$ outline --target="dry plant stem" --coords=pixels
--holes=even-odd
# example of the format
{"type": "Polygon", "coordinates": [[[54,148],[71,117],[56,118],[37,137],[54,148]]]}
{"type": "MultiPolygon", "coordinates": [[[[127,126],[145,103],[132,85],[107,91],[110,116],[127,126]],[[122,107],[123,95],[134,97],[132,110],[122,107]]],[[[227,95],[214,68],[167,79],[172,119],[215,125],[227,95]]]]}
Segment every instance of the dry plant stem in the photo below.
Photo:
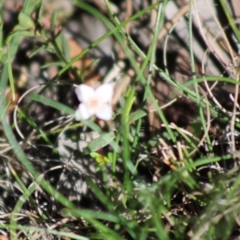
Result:
{"type": "Polygon", "coordinates": [[[181,95],[177,97],[166,104],[156,109],[157,108],[154,108],[150,103],[148,107],[147,105],[147,110],[150,112],[154,112],[158,110],[158,109],[162,109],[161,110],[172,105],[172,104],[182,97],[182,95],[181,95]]]}
{"type": "MultiPolygon", "coordinates": [[[[157,15],[157,11],[154,9],[152,9],[151,16],[150,25],[150,29],[154,29],[154,27],[156,23],[157,15]]],[[[157,1],[158,0],[152,0],[152,4],[154,5],[157,1]]],[[[152,41],[153,37],[153,35],[149,36],[151,37],[151,41],[150,42],[152,41]]]]}
{"type": "MultiPolygon", "coordinates": [[[[185,129],[181,128],[175,125],[177,124],[174,123],[172,123],[168,126],[172,129],[173,129],[181,131],[184,136],[184,134],[192,138],[197,141],[201,141],[197,138],[191,133],[185,129]]],[[[163,127],[166,127],[165,124],[160,125],[163,127]]]]}
{"type": "Polygon", "coordinates": [[[126,75],[125,75],[113,97],[112,102],[113,105],[115,105],[118,101],[121,96],[122,96],[123,92],[124,92],[131,81],[132,80],[133,80],[135,74],[133,70],[131,68],[126,75]]]}
{"type": "MultiPolygon", "coordinates": [[[[235,93],[233,109],[232,113],[231,124],[231,147],[232,152],[235,152],[236,148],[235,141],[235,134],[234,136],[235,131],[235,127],[236,115],[237,106],[238,102],[237,104],[239,93],[239,87],[237,84],[235,87],[235,93]]],[[[235,74],[237,75],[237,81],[239,81],[239,73],[235,74]]]]}
{"type": "Polygon", "coordinates": [[[175,166],[171,163],[170,159],[176,160],[177,159],[176,157],[169,146],[168,146],[162,138],[160,138],[159,141],[160,142],[159,149],[163,157],[163,162],[167,165],[172,169],[175,170],[177,169],[176,166],[175,166]]]}
{"type": "MultiPolygon", "coordinates": [[[[166,73],[169,75],[169,73],[167,65],[167,47],[170,34],[174,29],[175,27],[181,19],[183,19],[185,14],[188,13],[189,9],[189,4],[183,6],[175,15],[171,20],[171,22],[172,23],[168,22],[164,25],[166,26],[161,32],[159,36],[159,40],[162,40],[160,39],[164,37],[163,36],[167,34],[167,36],[164,42],[164,46],[163,47],[164,51],[163,56],[163,60],[165,68],[164,68],[166,73]]],[[[185,49],[186,54],[187,56],[187,52],[185,49]]]]}
{"type": "MultiPolygon", "coordinates": [[[[235,123],[237,119],[236,120],[236,116],[238,105],[239,88],[239,85],[236,84],[235,87],[235,91],[234,102],[232,114],[231,123],[231,147],[232,152],[235,152],[236,150],[235,133],[235,123]]],[[[235,65],[235,62],[238,62],[238,58],[237,61],[234,61],[234,66],[237,66],[237,67],[233,68],[235,69],[236,80],[239,81],[240,79],[239,69],[238,71],[238,64],[235,65]]]]}
{"type": "MultiPolygon", "coordinates": [[[[129,19],[131,17],[132,13],[133,1],[131,0],[126,0],[126,7],[125,20],[129,19]]],[[[125,28],[126,34],[130,34],[131,22],[129,22],[129,23],[125,25],[125,28]]]]}
{"type": "MultiPolygon", "coordinates": [[[[198,13],[198,10],[196,10],[196,16],[198,27],[202,37],[209,49],[223,65],[226,65],[222,62],[224,62],[224,57],[222,49],[219,46],[216,42],[217,36],[216,38],[215,33],[210,33],[210,30],[203,26],[198,13]]],[[[213,16],[213,17],[220,29],[221,36],[222,34],[223,36],[225,41],[226,41],[226,37],[224,32],[218,20],[215,16],[215,15],[210,4],[208,2],[208,6],[213,16]]],[[[227,45],[225,49],[227,53],[228,53],[230,48],[230,55],[233,61],[233,52],[231,47],[228,41],[226,43],[227,45]]],[[[195,3],[194,5],[195,9],[197,9],[196,4],[196,2],[193,3],[195,3]]],[[[226,55],[225,58],[227,57],[226,55]]]]}
{"type": "Polygon", "coordinates": [[[107,8],[103,0],[89,0],[92,1],[95,5],[96,3],[96,5],[103,13],[107,14],[108,13],[107,8]]]}
{"type": "Polygon", "coordinates": [[[72,162],[71,157],[73,156],[70,156],[70,159],[67,160],[67,162],[61,162],[63,163],[63,167],[62,167],[63,169],[61,174],[59,178],[58,184],[57,184],[56,188],[58,191],[62,182],[63,184],[64,179],[64,175],[66,171],[66,169],[71,168],[71,160],[72,162]]]}
{"type": "MultiPolygon", "coordinates": [[[[237,121],[236,116],[236,105],[239,91],[239,87],[237,85],[235,88],[235,94],[233,110],[231,114],[231,143],[232,151],[235,151],[235,139],[234,135],[235,129],[235,121],[237,121]]],[[[197,13],[197,17],[199,28],[202,34],[202,36],[210,50],[216,55],[217,53],[217,58],[220,58],[220,62],[222,62],[221,52],[217,44],[216,45],[216,41],[211,38],[210,41],[213,44],[209,44],[206,37],[205,36],[201,22],[197,13]],[[210,46],[212,45],[214,50],[211,50],[210,46]],[[215,50],[218,49],[218,52],[215,50]]],[[[217,24],[226,43],[232,59],[234,66],[236,66],[234,59],[233,51],[226,36],[224,31],[223,30],[210,5],[208,1],[206,1],[207,4],[212,14],[214,19],[217,24]]],[[[213,95],[209,87],[207,82],[205,80],[205,85],[208,92],[210,96],[218,107],[225,112],[227,112],[220,104],[217,100],[213,95]]],[[[202,62],[202,70],[203,74],[205,72],[204,65],[202,62]]],[[[216,82],[215,86],[218,83],[216,82]]],[[[207,53],[207,52],[208,51],[204,52],[207,53]]],[[[203,55],[206,56],[206,55],[207,54],[203,55]]]]}
{"type": "Polygon", "coordinates": [[[109,83],[114,79],[116,79],[115,86],[115,92],[112,100],[112,104],[115,105],[118,101],[122,94],[123,93],[133,77],[134,77],[134,73],[133,70],[129,70],[128,73],[123,75],[123,77],[119,75],[121,75],[122,68],[123,70],[125,66],[124,62],[120,61],[119,62],[115,64],[113,68],[104,80],[104,83],[109,83]],[[116,86],[120,80],[122,80],[120,84],[116,88],[116,86]]]}
{"type": "MultiPolygon", "coordinates": [[[[74,118],[71,116],[63,116],[58,118],[45,123],[42,125],[45,127],[49,125],[62,120],[67,119],[63,124],[65,124],[72,120],[74,118]]],[[[58,125],[57,126],[52,128],[51,131],[53,131],[59,128],[62,124],[60,126],[60,124],[58,125]]]]}
{"type": "MultiPolygon", "coordinates": [[[[67,129],[72,123],[72,121],[74,118],[75,117],[71,117],[71,118],[64,123],[64,124],[68,123],[62,130],[59,135],[58,138],[60,138],[60,137],[67,129]]],[[[56,129],[52,129],[48,132],[51,132],[55,130],[56,129]]],[[[59,124],[58,128],[60,126],[59,124]]]]}
{"type": "MultiPolygon", "coordinates": [[[[208,82],[206,81],[204,81],[205,86],[207,91],[209,95],[212,100],[221,111],[229,116],[233,117],[232,116],[232,112],[227,111],[219,102],[215,97],[212,92],[212,89],[218,84],[217,80],[210,88],[208,82]]],[[[205,60],[207,57],[207,53],[211,50],[207,49],[205,52],[202,63],[202,67],[201,67],[203,75],[204,77],[205,75],[205,60]]],[[[238,122],[240,121],[238,118],[235,118],[235,121],[238,122]]]]}
{"type": "MultiPolygon", "coordinates": [[[[12,145],[11,147],[5,148],[3,149],[5,150],[0,151],[0,155],[2,155],[6,152],[7,152],[12,149],[12,145]]],[[[8,144],[8,146],[9,146],[9,145],[8,144]]]]}
{"type": "MultiPolygon", "coordinates": [[[[168,126],[172,129],[174,129],[180,132],[181,132],[182,135],[186,135],[194,139],[194,140],[199,142],[198,146],[199,145],[201,144],[202,147],[203,142],[201,138],[201,141],[197,138],[191,133],[186,130],[179,127],[176,124],[172,123],[168,126]]],[[[198,148],[194,149],[189,155],[191,156],[194,152],[198,150],[198,148]]],[[[187,147],[185,147],[187,146],[181,144],[181,147],[189,148],[187,147]]],[[[163,124],[160,126],[165,127],[165,125],[163,124]]]]}
{"type": "Polygon", "coordinates": [[[205,0],[206,4],[207,4],[208,8],[212,14],[213,17],[215,21],[218,26],[221,33],[224,39],[226,44],[227,44],[228,51],[230,54],[232,61],[233,62],[235,67],[236,67],[234,60],[234,57],[233,50],[224,31],[223,30],[223,29],[220,23],[213,10],[211,5],[210,4],[208,0],[205,0]]]}
{"type": "MultiPolygon", "coordinates": [[[[154,29],[155,25],[156,25],[157,17],[157,12],[154,8],[151,13],[150,29],[154,29]]],[[[154,126],[155,120],[157,123],[156,116],[153,111],[149,111],[148,117],[150,126],[154,126]]],[[[147,102],[146,100],[147,106],[147,108],[151,107],[153,103],[149,97],[147,97],[147,102]]],[[[155,69],[153,68],[148,70],[148,71],[151,71],[152,78],[155,74],[155,69]]],[[[153,41],[154,37],[154,33],[152,30],[152,34],[150,36],[150,43],[153,41]]],[[[151,82],[152,87],[155,87],[155,83],[156,82],[152,81],[151,82]]],[[[157,1],[153,0],[153,4],[157,1]]],[[[151,44],[150,45],[151,48],[151,44]]],[[[155,62],[155,59],[154,60],[155,62]]]]}
{"type": "Polygon", "coordinates": [[[4,144],[0,144],[0,148],[4,148],[10,146],[10,144],[6,143],[2,143],[4,144]]]}
{"type": "MultiPolygon", "coordinates": [[[[212,89],[216,86],[218,82],[216,81],[210,88],[208,82],[206,81],[204,81],[205,86],[207,91],[209,95],[212,100],[216,105],[222,112],[227,113],[228,113],[230,117],[231,115],[231,113],[229,112],[224,108],[222,106],[219,102],[215,97],[212,92],[212,89]]],[[[202,68],[201,66],[203,76],[205,76],[205,65],[204,65],[206,57],[207,57],[207,54],[209,50],[208,48],[205,52],[202,63],[202,68]]]]}
{"type": "Polygon", "coordinates": [[[183,156],[182,147],[183,147],[179,141],[177,143],[177,148],[179,155],[179,159],[181,163],[183,160],[183,156]]]}
{"type": "Polygon", "coordinates": [[[160,40],[173,29],[175,25],[189,10],[189,4],[188,4],[184,6],[180,8],[180,9],[174,16],[171,20],[171,22],[167,22],[164,27],[161,31],[159,35],[159,40],[160,40]]]}
{"type": "MultiPolygon", "coordinates": [[[[214,13],[213,10],[208,1],[205,1],[208,6],[209,10],[211,11],[212,15],[220,30],[224,39],[231,57],[235,69],[237,68],[236,61],[235,63],[234,57],[233,50],[226,36],[225,32],[224,32],[222,27],[214,13]]],[[[237,101],[239,91],[239,87],[237,85],[235,88],[235,99],[232,113],[231,124],[231,139],[232,145],[231,143],[232,151],[235,151],[235,140],[234,133],[235,129],[236,113],[236,104],[235,104],[237,101]]],[[[238,78],[237,80],[239,80],[238,78]]]]}
{"type": "Polygon", "coordinates": [[[170,159],[177,160],[177,159],[173,152],[172,151],[171,147],[167,145],[167,144],[161,137],[159,140],[163,147],[160,149],[166,151],[167,155],[165,153],[165,157],[166,155],[168,159],[170,159]]]}

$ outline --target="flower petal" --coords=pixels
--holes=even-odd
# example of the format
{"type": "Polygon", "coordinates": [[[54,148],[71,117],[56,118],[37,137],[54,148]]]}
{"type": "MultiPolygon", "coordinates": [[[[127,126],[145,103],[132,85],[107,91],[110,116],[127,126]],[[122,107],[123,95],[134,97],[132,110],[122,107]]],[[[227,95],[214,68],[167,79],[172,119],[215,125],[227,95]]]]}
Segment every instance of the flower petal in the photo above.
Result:
{"type": "Polygon", "coordinates": [[[102,108],[98,111],[95,113],[98,118],[104,120],[110,120],[112,117],[112,107],[108,104],[104,104],[102,108]]]}
{"type": "Polygon", "coordinates": [[[95,94],[95,90],[91,87],[85,84],[82,84],[76,87],[75,92],[79,100],[79,101],[84,103],[89,100],[89,98],[93,97],[95,94]]]}
{"type": "Polygon", "coordinates": [[[113,92],[113,85],[111,84],[104,84],[100,86],[95,90],[96,94],[96,95],[99,99],[100,100],[105,103],[110,103],[112,102],[113,92]]]}
{"type": "Polygon", "coordinates": [[[75,112],[75,119],[76,121],[85,120],[89,119],[92,115],[88,110],[85,104],[84,103],[80,103],[82,104],[79,104],[78,108],[75,112]]]}

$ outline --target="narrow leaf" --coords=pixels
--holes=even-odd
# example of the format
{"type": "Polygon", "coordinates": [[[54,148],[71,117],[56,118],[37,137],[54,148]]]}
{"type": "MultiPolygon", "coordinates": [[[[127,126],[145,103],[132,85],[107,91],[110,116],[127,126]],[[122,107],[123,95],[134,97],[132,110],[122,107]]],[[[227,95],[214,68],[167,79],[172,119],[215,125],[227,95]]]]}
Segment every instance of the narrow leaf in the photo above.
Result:
{"type": "Polygon", "coordinates": [[[129,120],[128,124],[130,124],[136,121],[137,120],[141,119],[142,118],[148,114],[143,110],[138,110],[134,112],[129,115],[129,120]]]}
{"type": "Polygon", "coordinates": [[[100,149],[106,146],[111,143],[114,139],[115,138],[115,134],[112,132],[108,133],[106,133],[101,135],[100,137],[95,139],[89,143],[88,148],[90,151],[91,152],[95,152],[100,149]]]}
{"type": "Polygon", "coordinates": [[[43,96],[30,93],[27,97],[33,100],[49,106],[54,108],[60,111],[62,111],[70,115],[74,114],[74,110],[70,108],[65,105],[50,99],[43,96]]]}

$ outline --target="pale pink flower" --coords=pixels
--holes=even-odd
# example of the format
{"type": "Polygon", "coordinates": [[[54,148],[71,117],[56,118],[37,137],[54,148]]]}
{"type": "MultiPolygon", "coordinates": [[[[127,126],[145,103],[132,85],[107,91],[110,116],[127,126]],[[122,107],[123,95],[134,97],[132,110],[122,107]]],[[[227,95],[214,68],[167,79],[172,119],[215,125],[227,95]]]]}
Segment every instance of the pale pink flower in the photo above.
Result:
{"type": "Polygon", "coordinates": [[[85,84],[80,84],[82,85],[77,86],[75,90],[75,92],[78,98],[81,103],[79,104],[78,108],[75,113],[75,118],[77,121],[82,120],[86,120],[95,115],[97,117],[100,119],[105,120],[110,120],[112,117],[112,108],[111,104],[113,95],[113,85],[111,84],[104,84],[95,89],[85,84]]]}

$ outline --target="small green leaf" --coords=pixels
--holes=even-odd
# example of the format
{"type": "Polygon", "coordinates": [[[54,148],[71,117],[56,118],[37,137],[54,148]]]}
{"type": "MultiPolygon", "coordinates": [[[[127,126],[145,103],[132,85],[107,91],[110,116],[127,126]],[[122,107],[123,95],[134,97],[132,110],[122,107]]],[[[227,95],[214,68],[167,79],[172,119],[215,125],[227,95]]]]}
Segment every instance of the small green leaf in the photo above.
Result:
{"type": "Polygon", "coordinates": [[[95,152],[91,152],[93,153],[90,153],[90,156],[95,159],[98,157],[99,157],[100,154],[95,152]]]}
{"type": "Polygon", "coordinates": [[[59,32],[55,38],[56,47],[58,52],[64,57],[65,61],[70,61],[70,47],[66,38],[62,33],[63,32],[59,32]]]}
{"type": "Polygon", "coordinates": [[[24,1],[23,12],[29,16],[33,13],[33,11],[41,6],[43,1],[41,0],[26,0],[24,1]]]}
{"type": "Polygon", "coordinates": [[[107,158],[111,161],[109,162],[112,162],[114,158],[114,153],[113,152],[109,152],[107,156],[109,157],[107,158]]]}
{"type": "Polygon", "coordinates": [[[54,66],[63,67],[64,67],[64,63],[60,61],[56,62],[58,61],[54,62],[51,62],[41,66],[41,70],[42,69],[54,66]]]}
{"type": "Polygon", "coordinates": [[[71,60],[70,57],[70,47],[68,42],[66,38],[63,34],[61,34],[62,42],[62,48],[63,56],[64,56],[66,61],[69,62],[71,60]]]}
{"type": "Polygon", "coordinates": [[[129,119],[128,124],[130,124],[137,120],[141,119],[142,118],[148,114],[144,111],[142,110],[138,110],[134,112],[129,115],[129,119]]]}
{"type": "Polygon", "coordinates": [[[98,164],[98,167],[102,167],[106,165],[108,163],[112,161],[107,157],[98,153],[94,152],[93,152],[89,154],[91,155],[90,156],[95,159],[98,164]]]}
{"type": "Polygon", "coordinates": [[[57,11],[55,10],[54,9],[51,19],[50,23],[51,21],[50,27],[50,29],[53,33],[56,26],[56,23],[57,11]]]}
{"type": "Polygon", "coordinates": [[[108,133],[103,134],[99,137],[95,139],[89,143],[88,148],[90,151],[91,152],[95,152],[111,143],[114,139],[115,138],[115,134],[112,132],[108,133]]]}
{"type": "Polygon", "coordinates": [[[18,16],[19,25],[24,29],[34,29],[35,25],[33,20],[32,20],[30,16],[29,16],[23,12],[20,12],[18,16]]]}
{"type": "Polygon", "coordinates": [[[30,59],[32,57],[42,50],[46,49],[47,48],[46,45],[42,44],[44,45],[42,45],[39,47],[30,52],[29,57],[30,59]]]}

